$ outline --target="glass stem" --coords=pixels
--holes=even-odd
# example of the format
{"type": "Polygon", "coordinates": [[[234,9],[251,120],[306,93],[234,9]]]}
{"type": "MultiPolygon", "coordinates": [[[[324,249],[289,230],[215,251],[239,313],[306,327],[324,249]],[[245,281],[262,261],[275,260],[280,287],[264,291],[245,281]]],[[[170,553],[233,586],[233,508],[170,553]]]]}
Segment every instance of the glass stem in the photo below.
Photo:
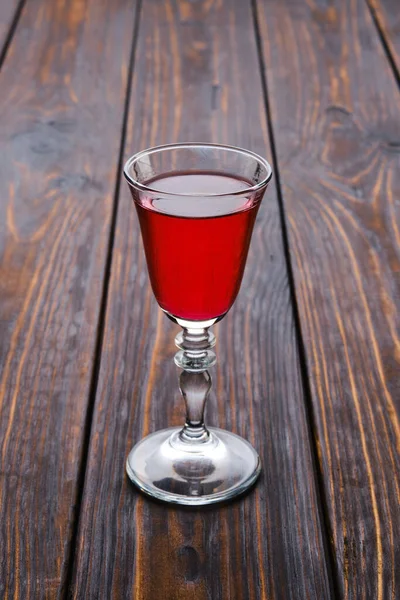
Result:
{"type": "Polygon", "coordinates": [[[203,443],[209,439],[209,433],[204,423],[204,413],[205,403],[211,388],[211,377],[208,371],[193,372],[183,371],[180,376],[179,381],[179,386],[186,405],[186,422],[180,434],[180,439],[185,442],[194,443],[198,442],[203,443]]]}
{"type": "Polygon", "coordinates": [[[178,334],[175,339],[175,343],[180,350],[175,356],[175,362],[178,367],[190,372],[198,372],[205,371],[216,363],[216,355],[211,349],[215,344],[215,335],[206,327],[183,327],[183,331],[178,334]]]}
{"type": "Polygon", "coordinates": [[[216,355],[211,349],[215,344],[215,337],[208,328],[197,324],[187,322],[180,333],[175,337],[175,343],[180,350],[175,356],[175,362],[177,366],[183,369],[179,379],[179,386],[186,405],[186,422],[179,436],[181,441],[191,443],[202,443],[208,440],[210,435],[204,423],[204,413],[205,403],[211,387],[211,377],[207,369],[216,363],[216,355]]]}

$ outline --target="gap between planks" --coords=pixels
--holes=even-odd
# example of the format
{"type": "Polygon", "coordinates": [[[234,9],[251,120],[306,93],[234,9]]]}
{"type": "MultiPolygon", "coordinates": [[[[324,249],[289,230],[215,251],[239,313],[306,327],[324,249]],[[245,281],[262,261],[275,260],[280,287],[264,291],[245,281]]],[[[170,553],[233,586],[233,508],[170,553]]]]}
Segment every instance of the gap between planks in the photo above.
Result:
{"type": "Polygon", "coordinates": [[[4,63],[10,46],[16,30],[24,7],[26,3],[26,0],[20,0],[16,8],[7,33],[5,37],[3,45],[0,52],[0,70],[4,63]]]}
{"type": "Polygon", "coordinates": [[[373,22],[376,29],[385,54],[391,68],[393,75],[398,86],[400,89],[400,72],[396,64],[395,58],[390,48],[390,46],[385,34],[383,27],[382,27],[378,17],[377,12],[371,0],[366,0],[367,5],[373,22]]]}

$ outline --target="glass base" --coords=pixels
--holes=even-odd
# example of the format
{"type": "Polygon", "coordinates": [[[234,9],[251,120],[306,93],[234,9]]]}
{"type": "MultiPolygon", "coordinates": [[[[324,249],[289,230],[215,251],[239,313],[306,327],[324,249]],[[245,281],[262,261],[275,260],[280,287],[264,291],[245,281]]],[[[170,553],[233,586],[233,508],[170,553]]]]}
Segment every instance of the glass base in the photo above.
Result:
{"type": "Polygon", "coordinates": [[[245,440],[235,434],[216,428],[209,428],[209,437],[206,441],[191,444],[180,439],[181,428],[172,428],[155,432],[142,440],[132,449],[127,459],[126,468],[129,478],[140,490],[157,499],[176,504],[199,506],[224,501],[243,493],[256,481],[261,469],[260,459],[253,447],[245,440]]]}

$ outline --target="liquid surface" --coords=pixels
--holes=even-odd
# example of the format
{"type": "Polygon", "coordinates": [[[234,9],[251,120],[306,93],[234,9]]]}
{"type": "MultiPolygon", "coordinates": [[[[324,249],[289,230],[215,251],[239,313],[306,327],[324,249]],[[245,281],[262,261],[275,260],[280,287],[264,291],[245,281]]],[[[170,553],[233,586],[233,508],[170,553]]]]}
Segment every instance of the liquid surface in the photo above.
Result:
{"type": "Polygon", "coordinates": [[[160,193],[159,197],[152,198],[148,204],[148,208],[171,215],[193,217],[219,216],[246,208],[246,198],[234,195],[235,192],[241,192],[248,188],[250,184],[246,181],[232,177],[215,173],[197,173],[175,174],[153,180],[148,184],[160,193]],[[192,197],[175,196],[174,193],[191,193],[192,197]],[[225,194],[217,198],[215,194],[225,194]],[[169,194],[163,196],[162,192],[169,194]]]}
{"type": "Polygon", "coordinates": [[[160,306],[171,314],[182,319],[199,321],[213,319],[226,313],[236,298],[242,279],[252,231],[259,205],[260,195],[212,197],[205,194],[231,193],[248,188],[250,183],[239,179],[213,173],[178,173],[151,181],[148,185],[159,191],[159,195],[134,197],[139,218],[152,288],[160,306]],[[179,192],[199,195],[189,197],[173,196],[179,192]]]}

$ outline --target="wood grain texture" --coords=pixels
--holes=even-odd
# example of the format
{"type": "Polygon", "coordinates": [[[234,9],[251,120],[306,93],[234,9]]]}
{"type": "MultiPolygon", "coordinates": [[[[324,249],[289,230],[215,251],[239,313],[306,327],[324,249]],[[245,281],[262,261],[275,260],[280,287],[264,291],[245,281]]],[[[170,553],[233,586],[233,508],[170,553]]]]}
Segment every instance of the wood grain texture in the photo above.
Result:
{"type": "Polygon", "coordinates": [[[383,35],[391,55],[396,66],[397,76],[400,77],[400,6],[398,0],[367,0],[367,1],[372,12],[383,35]]]}
{"type": "MultiPolygon", "coordinates": [[[[176,329],[157,308],[149,284],[135,210],[124,182],[121,192],[100,373],[92,430],[71,597],[84,600],[134,598],[138,600],[225,599],[330,599],[330,594],[296,346],[296,342],[274,185],[269,189],[257,221],[242,290],[232,311],[217,329],[219,366],[214,371],[214,388],[208,406],[208,423],[236,431],[251,440],[260,451],[264,469],[257,489],[238,502],[205,510],[177,509],[153,502],[140,495],[125,476],[125,459],[133,444],[152,431],[183,422],[183,403],[178,393],[173,341],[176,329]]],[[[194,2],[146,0],[141,13],[129,118],[127,154],[158,143],[190,140],[227,142],[248,147],[270,157],[265,112],[250,4],[243,1],[194,2]]]]}
{"type": "Polygon", "coordinates": [[[0,164],[0,328],[0,434],[1,452],[0,485],[0,597],[4,600],[55,598],[61,594],[73,522],[83,438],[114,196],[133,22],[132,6],[121,0],[98,0],[76,1],[30,0],[24,8],[1,74],[0,146],[2,158],[0,164]]]}
{"type": "Polygon", "coordinates": [[[3,51],[4,45],[8,36],[12,23],[18,9],[20,2],[19,0],[2,0],[0,3],[0,56],[3,51]]]}
{"type": "Polygon", "coordinates": [[[310,380],[312,401],[315,417],[315,432],[331,524],[331,542],[336,558],[336,570],[341,598],[394,600],[400,596],[399,566],[400,562],[399,462],[400,277],[400,97],[366,4],[358,0],[304,3],[257,0],[268,85],[298,306],[310,380]]]}

